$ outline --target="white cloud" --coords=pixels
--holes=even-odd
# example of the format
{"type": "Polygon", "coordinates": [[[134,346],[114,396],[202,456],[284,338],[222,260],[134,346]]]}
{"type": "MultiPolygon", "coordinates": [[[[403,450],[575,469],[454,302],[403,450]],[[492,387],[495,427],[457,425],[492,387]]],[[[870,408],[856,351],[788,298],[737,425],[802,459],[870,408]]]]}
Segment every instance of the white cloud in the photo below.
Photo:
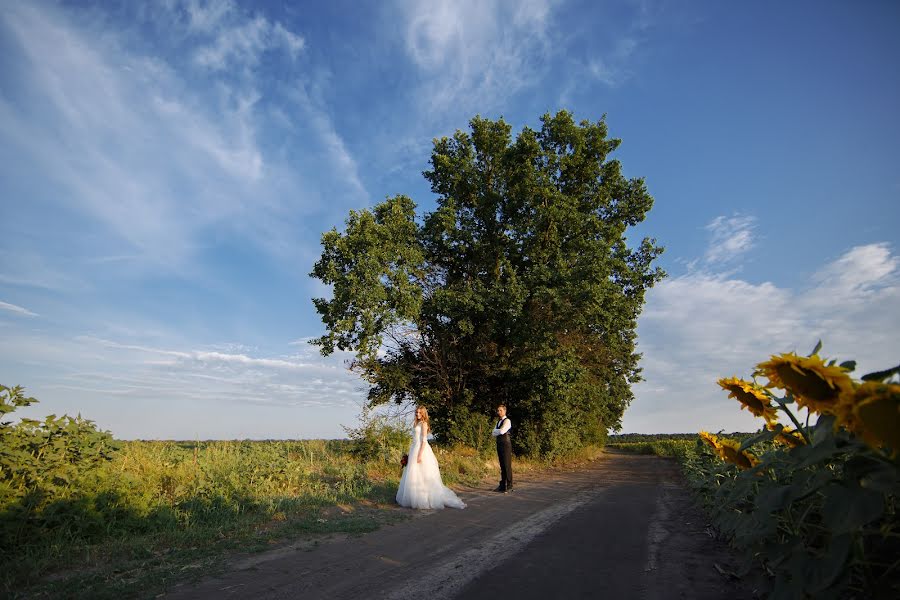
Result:
{"type": "Polygon", "coordinates": [[[94,36],[69,24],[62,15],[28,4],[17,4],[3,16],[27,65],[28,79],[22,86],[43,100],[39,103],[14,105],[4,100],[0,105],[0,131],[60,187],[59,203],[96,219],[145,255],[176,264],[192,251],[195,230],[236,208],[216,180],[221,179],[233,186],[257,180],[263,164],[246,111],[219,112],[215,117],[192,105],[178,76],[163,62],[130,54],[114,36],[94,36]]]}
{"type": "MultiPolygon", "coordinates": [[[[662,16],[666,4],[650,0],[638,0],[626,3],[631,11],[630,19],[625,24],[617,24],[619,29],[608,34],[609,40],[601,54],[588,59],[586,64],[587,72],[596,80],[611,88],[618,88],[635,76],[635,64],[646,41],[649,31],[659,23],[672,20],[672,15],[662,16]]],[[[682,18],[679,14],[674,21],[682,18]]]]}
{"type": "Polygon", "coordinates": [[[19,328],[8,332],[0,352],[0,381],[22,384],[41,401],[34,414],[80,412],[111,429],[119,437],[184,437],[186,428],[212,438],[241,437],[257,431],[256,437],[297,437],[294,425],[280,421],[283,410],[295,409],[290,418],[308,420],[295,424],[306,437],[342,436],[338,418],[352,423],[366,395],[367,385],[347,369],[344,362],[350,355],[338,352],[328,358],[317,355],[264,355],[197,349],[183,349],[89,336],[70,337],[19,328]],[[180,418],[156,419],[163,406],[180,418]],[[310,422],[310,409],[327,411],[310,422]],[[5,369],[15,360],[15,373],[5,369]],[[49,373],[45,365],[55,365],[49,373]]]}
{"type": "Polygon", "coordinates": [[[630,61],[639,44],[635,38],[629,34],[619,38],[613,43],[612,48],[604,57],[595,57],[589,60],[587,65],[588,71],[593,77],[611,88],[619,87],[633,76],[630,66],[630,61]]]}
{"type": "Polygon", "coordinates": [[[12,312],[17,314],[34,317],[39,316],[39,315],[27,309],[20,306],[0,301],[0,310],[4,310],[12,312]]]}
{"type": "Polygon", "coordinates": [[[198,65],[215,70],[223,70],[230,67],[239,66],[244,68],[257,66],[263,54],[268,51],[280,49],[286,50],[292,58],[296,58],[298,54],[305,46],[304,39],[286,29],[279,23],[273,23],[261,16],[257,16],[251,20],[243,20],[234,25],[218,27],[215,31],[215,38],[213,42],[198,49],[194,57],[198,65]]]}
{"type": "Polygon", "coordinates": [[[707,263],[723,263],[732,261],[749,251],[754,245],[754,232],[756,221],[755,217],[742,215],[735,215],[731,217],[718,216],[706,226],[706,230],[711,232],[711,239],[704,258],[707,263]]]}
{"type": "Polygon", "coordinates": [[[900,258],[892,255],[888,244],[881,243],[856,247],[816,273],[814,279],[819,290],[826,292],[829,298],[839,297],[848,300],[855,298],[866,298],[877,291],[877,286],[895,276],[900,266],[900,258]]]}
{"type": "Polygon", "coordinates": [[[235,4],[229,0],[211,0],[207,2],[202,2],[195,0],[191,0],[184,5],[189,17],[189,22],[191,29],[204,32],[210,32],[219,26],[228,15],[232,14],[235,10],[235,4]]]}
{"type": "Polygon", "coordinates": [[[311,126],[318,136],[337,171],[355,195],[362,200],[368,200],[368,194],[359,176],[358,166],[335,127],[334,123],[320,100],[314,100],[304,86],[298,86],[293,90],[292,97],[308,118],[311,126]]]}
{"type": "Polygon", "coordinates": [[[548,31],[552,2],[548,0],[517,2],[511,0],[481,1],[474,0],[460,1],[446,0],[425,3],[404,0],[400,5],[405,21],[406,51],[425,78],[417,94],[424,99],[424,110],[460,109],[468,111],[477,106],[483,111],[492,106],[504,103],[504,99],[538,80],[543,60],[548,47],[548,31]]]}
{"type": "Polygon", "coordinates": [[[859,362],[859,375],[897,364],[900,347],[894,334],[900,327],[900,282],[898,278],[898,257],[892,254],[887,244],[871,244],[853,248],[822,268],[806,287],[781,288],[769,282],[753,283],[729,276],[693,272],[663,281],[648,294],[647,307],[639,322],[639,350],[643,355],[644,381],[635,387],[636,401],[626,413],[623,424],[624,431],[662,432],[708,430],[757,430],[761,424],[738,407],[715,383],[718,378],[735,375],[749,378],[755,364],[767,359],[770,354],[793,351],[807,355],[819,338],[824,342],[822,356],[859,362]]]}
{"type": "MultiPolygon", "coordinates": [[[[108,21],[87,18],[53,4],[13,3],[0,16],[16,66],[7,82],[18,91],[0,98],[0,132],[10,152],[36,173],[15,173],[22,180],[43,181],[31,194],[43,194],[44,202],[15,203],[10,219],[28,215],[62,246],[77,232],[79,248],[90,247],[92,256],[80,256],[81,274],[57,255],[51,262],[43,243],[31,252],[47,277],[0,269],[0,280],[11,284],[60,287],[59,272],[88,286],[92,280],[83,271],[95,271],[99,261],[116,261],[132,275],[148,268],[197,278],[197,256],[214,233],[218,239],[236,234],[281,258],[300,255],[309,241],[298,237],[295,218],[336,207],[335,196],[358,198],[365,195],[355,161],[325,111],[314,105],[296,115],[298,129],[318,132],[318,136],[296,136],[306,147],[289,151],[266,140],[266,133],[285,127],[271,124],[277,103],[291,104],[281,93],[293,83],[265,88],[255,68],[261,59],[296,58],[306,42],[277,21],[249,16],[232,2],[188,2],[155,9],[152,25],[172,29],[160,52],[148,51],[133,29],[110,30],[108,21]],[[346,177],[329,205],[315,195],[315,186],[305,181],[331,169],[346,177]],[[197,50],[210,68],[197,69],[190,59],[181,60],[197,50]],[[79,219],[74,227],[70,217],[54,231],[51,216],[66,214],[79,219]],[[317,162],[305,171],[295,158],[299,151],[317,162]],[[169,60],[166,51],[178,50],[169,60]]],[[[300,77],[299,66],[280,72],[279,78],[300,77]]]]}
{"type": "Polygon", "coordinates": [[[82,291],[88,287],[86,283],[71,272],[48,265],[46,259],[33,252],[19,251],[0,251],[0,283],[13,286],[29,287],[57,291],[82,291]]]}

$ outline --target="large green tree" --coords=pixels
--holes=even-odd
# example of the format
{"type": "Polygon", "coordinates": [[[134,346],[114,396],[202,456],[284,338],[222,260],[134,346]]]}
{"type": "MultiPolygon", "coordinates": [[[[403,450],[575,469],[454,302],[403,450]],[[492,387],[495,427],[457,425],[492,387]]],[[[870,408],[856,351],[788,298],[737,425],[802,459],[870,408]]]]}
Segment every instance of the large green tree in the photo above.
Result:
{"type": "Polygon", "coordinates": [[[524,128],[513,141],[509,124],[476,117],[470,122],[471,132],[435,140],[429,169],[424,174],[437,198],[435,210],[417,219],[415,203],[405,195],[389,198],[371,210],[351,211],[343,234],[334,229],[322,235],[323,253],[310,274],[333,287],[332,299],[313,299],[328,332],[316,341],[325,356],[337,349],[356,351],[354,366],[371,384],[369,404],[420,402],[434,415],[434,431],[443,439],[479,446],[486,440],[493,406],[505,401],[516,424],[515,443],[519,452],[551,457],[603,439],[607,428],[619,429],[623,412],[633,398],[630,386],[640,378],[634,332],[646,290],[665,275],[650,263],[663,251],[651,238],[629,249],[625,231],[643,220],[653,203],[642,179],[624,178],[619,161],[607,158],[621,142],[607,137],[606,121],[576,123],[569,112],[543,116],[540,131],[524,128]]]}

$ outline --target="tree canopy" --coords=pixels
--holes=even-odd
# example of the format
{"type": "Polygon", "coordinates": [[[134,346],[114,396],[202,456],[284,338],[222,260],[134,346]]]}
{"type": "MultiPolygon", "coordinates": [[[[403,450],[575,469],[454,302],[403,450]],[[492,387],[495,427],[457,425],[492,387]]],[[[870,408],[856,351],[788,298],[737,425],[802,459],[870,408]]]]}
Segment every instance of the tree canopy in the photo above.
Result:
{"type": "Polygon", "coordinates": [[[490,416],[498,403],[505,402],[517,428],[514,442],[519,452],[552,457],[604,438],[607,428],[619,429],[623,412],[633,398],[630,385],[640,380],[635,329],[646,291],[665,275],[650,263],[664,250],[647,237],[630,249],[625,232],[643,220],[654,203],[642,178],[625,178],[619,161],[608,158],[621,141],[608,138],[606,121],[576,123],[569,112],[543,115],[539,131],[525,127],[513,140],[509,123],[474,117],[469,131],[434,140],[429,170],[423,172],[437,198],[435,211],[417,217],[415,204],[408,196],[392,196],[370,210],[350,211],[343,234],[335,229],[322,234],[322,254],[310,274],[333,287],[332,299],[313,299],[327,331],[314,342],[325,356],[337,349],[356,351],[354,366],[370,383],[369,404],[418,402],[424,404],[433,416],[435,433],[443,439],[478,446],[492,425],[490,416]]]}

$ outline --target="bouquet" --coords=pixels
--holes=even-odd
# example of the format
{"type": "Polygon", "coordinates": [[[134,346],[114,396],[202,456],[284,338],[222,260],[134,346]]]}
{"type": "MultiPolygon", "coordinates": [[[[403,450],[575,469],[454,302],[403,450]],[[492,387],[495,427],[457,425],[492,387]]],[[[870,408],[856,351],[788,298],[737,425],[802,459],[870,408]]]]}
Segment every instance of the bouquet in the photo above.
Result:
{"type": "Polygon", "coordinates": [[[401,466],[404,467],[407,465],[408,461],[408,456],[407,454],[403,454],[400,460],[401,466]]]}

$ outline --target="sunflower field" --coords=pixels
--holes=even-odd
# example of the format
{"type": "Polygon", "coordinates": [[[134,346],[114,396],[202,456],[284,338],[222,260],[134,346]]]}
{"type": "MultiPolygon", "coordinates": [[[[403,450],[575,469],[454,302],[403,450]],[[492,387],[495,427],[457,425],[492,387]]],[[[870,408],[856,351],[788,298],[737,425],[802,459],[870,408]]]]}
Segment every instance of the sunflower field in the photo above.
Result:
{"type": "Polygon", "coordinates": [[[683,458],[685,472],[704,501],[719,531],[748,556],[747,567],[760,566],[773,578],[772,598],[900,598],[900,527],[897,516],[900,481],[900,386],[897,382],[900,366],[853,379],[854,362],[827,361],[819,356],[820,342],[810,355],[779,354],[757,365],[750,381],[734,377],[719,379],[718,384],[744,408],[765,422],[757,433],[741,441],[701,431],[697,451],[683,458]]]}

